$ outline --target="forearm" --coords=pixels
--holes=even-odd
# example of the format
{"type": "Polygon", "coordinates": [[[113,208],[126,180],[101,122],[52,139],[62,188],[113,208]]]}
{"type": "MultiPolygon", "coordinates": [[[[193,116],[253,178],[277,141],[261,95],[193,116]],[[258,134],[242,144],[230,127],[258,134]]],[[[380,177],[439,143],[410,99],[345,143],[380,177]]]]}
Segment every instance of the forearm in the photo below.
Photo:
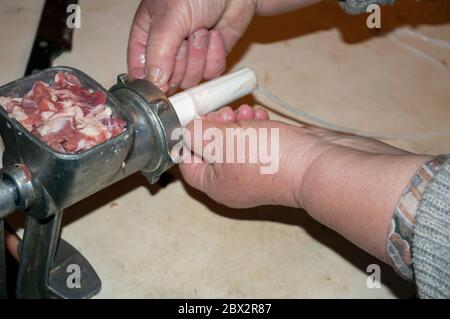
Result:
{"type": "Polygon", "coordinates": [[[256,15],[267,16],[274,15],[296,10],[300,8],[315,4],[320,2],[322,0],[286,0],[282,1],[276,0],[256,0],[256,15]]]}
{"type": "Polygon", "coordinates": [[[310,165],[303,178],[299,195],[299,201],[304,209],[315,219],[339,233],[369,253],[386,262],[388,258],[386,252],[386,241],[393,213],[402,192],[416,171],[430,157],[406,154],[402,155],[376,155],[349,149],[344,147],[335,147],[326,151],[310,165]]]}

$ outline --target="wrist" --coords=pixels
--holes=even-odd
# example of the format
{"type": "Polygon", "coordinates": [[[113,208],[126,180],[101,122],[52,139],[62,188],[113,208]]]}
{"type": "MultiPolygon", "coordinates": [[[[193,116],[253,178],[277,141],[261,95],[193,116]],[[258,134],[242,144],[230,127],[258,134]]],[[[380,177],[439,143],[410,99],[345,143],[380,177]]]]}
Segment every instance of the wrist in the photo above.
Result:
{"type": "Polygon", "coordinates": [[[324,172],[322,171],[323,165],[331,166],[335,165],[333,159],[335,155],[334,154],[340,146],[332,144],[322,143],[319,138],[305,153],[303,156],[299,157],[298,169],[296,170],[295,177],[297,183],[291,185],[291,190],[294,197],[296,207],[301,208],[306,210],[308,203],[306,196],[308,193],[310,188],[312,187],[316,190],[316,179],[320,173],[322,176],[324,172]]]}
{"type": "Polygon", "coordinates": [[[386,246],[386,241],[390,227],[392,216],[404,189],[419,168],[432,157],[408,154],[404,155],[376,154],[355,150],[351,150],[345,147],[338,147],[324,152],[308,169],[303,177],[302,186],[299,194],[303,208],[316,220],[337,232],[360,247],[383,261],[387,261],[386,246]]]}
{"type": "MultiPolygon", "coordinates": [[[[330,189],[330,185],[335,185],[336,189],[344,185],[349,192],[354,191],[355,196],[368,194],[360,193],[361,186],[368,187],[366,189],[377,188],[383,185],[387,187],[384,190],[389,197],[398,197],[405,186],[417,170],[426,162],[432,158],[431,156],[406,153],[401,155],[393,154],[385,154],[373,153],[350,148],[339,145],[329,145],[320,149],[311,155],[305,166],[300,185],[297,190],[296,198],[301,208],[313,210],[315,206],[311,195],[319,193],[325,188],[330,189]],[[397,191],[399,194],[392,196],[397,191]]],[[[383,194],[383,190],[378,190],[379,194],[383,194]]]]}
{"type": "Polygon", "coordinates": [[[305,177],[309,174],[314,163],[328,150],[336,147],[336,145],[322,143],[322,140],[313,134],[304,134],[303,128],[301,133],[294,136],[295,142],[288,147],[288,151],[279,158],[280,166],[279,171],[273,180],[270,192],[274,204],[298,208],[306,208],[303,204],[302,191],[305,177]]]}

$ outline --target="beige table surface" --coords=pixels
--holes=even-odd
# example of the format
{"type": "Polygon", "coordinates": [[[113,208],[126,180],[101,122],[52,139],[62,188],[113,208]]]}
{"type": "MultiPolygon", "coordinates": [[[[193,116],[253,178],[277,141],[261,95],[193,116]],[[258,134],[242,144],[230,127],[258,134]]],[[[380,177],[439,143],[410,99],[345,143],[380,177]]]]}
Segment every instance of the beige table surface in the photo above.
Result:
{"type": "MultiPolygon", "coordinates": [[[[335,298],[390,298],[411,296],[412,288],[404,283],[386,266],[382,266],[382,288],[369,290],[366,285],[366,266],[378,262],[338,235],[310,219],[303,211],[278,207],[267,207],[244,210],[232,210],[216,204],[184,185],[175,169],[177,180],[165,188],[148,185],[143,177],[135,175],[83,201],[66,211],[62,236],[81,251],[93,265],[102,279],[103,288],[98,297],[149,298],[185,297],[192,298],[204,297],[335,298]]],[[[420,3],[405,0],[398,2],[395,8],[382,8],[383,36],[377,36],[366,29],[364,16],[347,16],[336,4],[329,2],[280,17],[257,18],[230,57],[230,67],[252,66],[257,72],[261,83],[290,102],[315,115],[337,124],[377,133],[394,134],[448,130],[450,119],[450,71],[450,48],[445,45],[439,46],[409,34],[409,29],[450,42],[450,6],[447,0],[420,3]]],[[[126,46],[130,23],[139,1],[103,0],[81,0],[82,28],[75,31],[73,51],[58,58],[56,63],[80,68],[108,88],[114,83],[116,75],[126,71],[126,46]]],[[[43,1],[0,0],[0,83],[6,83],[22,75],[38,21],[43,1]]],[[[450,136],[441,135],[417,139],[387,141],[415,152],[445,153],[450,151],[450,136]]],[[[269,103],[263,99],[246,98],[249,102],[269,103]]]]}

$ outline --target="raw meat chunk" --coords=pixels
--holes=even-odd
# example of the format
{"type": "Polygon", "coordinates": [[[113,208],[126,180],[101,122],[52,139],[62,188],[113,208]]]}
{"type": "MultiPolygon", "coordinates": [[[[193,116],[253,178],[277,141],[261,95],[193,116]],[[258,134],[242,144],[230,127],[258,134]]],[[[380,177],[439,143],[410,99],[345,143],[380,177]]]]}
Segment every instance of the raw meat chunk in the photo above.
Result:
{"type": "Polygon", "coordinates": [[[96,91],[82,86],[79,79],[75,75],[63,72],[58,72],[55,77],[54,83],[50,85],[41,81],[36,81],[30,91],[22,98],[0,97],[0,103],[10,116],[22,124],[25,128],[44,142],[54,150],[63,153],[80,153],[106,141],[124,132],[126,128],[126,121],[113,116],[111,108],[106,105],[107,95],[101,91],[96,91]]]}

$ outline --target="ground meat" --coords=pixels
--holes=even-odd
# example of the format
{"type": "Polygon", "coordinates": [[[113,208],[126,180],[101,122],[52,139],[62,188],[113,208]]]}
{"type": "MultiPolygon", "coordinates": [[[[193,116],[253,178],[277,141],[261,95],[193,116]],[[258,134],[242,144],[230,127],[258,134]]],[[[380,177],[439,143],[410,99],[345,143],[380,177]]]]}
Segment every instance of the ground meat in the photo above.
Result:
{"type": "Polygon", "coordinates": [[[106,94],[101,91],[96,91],[83,87],[77,77],[68,73],[60,72],[55,76],[55,80],[52,86],[39,80],[35,82],[31,91],[22,98],[0,97],[0,103],[10,116],[18,121],[29,131],[56,151],[64,153],[80,153],[122,133],[126,128],[126,121],[113,116],[110,106],[106,106],[106,94]]]}

